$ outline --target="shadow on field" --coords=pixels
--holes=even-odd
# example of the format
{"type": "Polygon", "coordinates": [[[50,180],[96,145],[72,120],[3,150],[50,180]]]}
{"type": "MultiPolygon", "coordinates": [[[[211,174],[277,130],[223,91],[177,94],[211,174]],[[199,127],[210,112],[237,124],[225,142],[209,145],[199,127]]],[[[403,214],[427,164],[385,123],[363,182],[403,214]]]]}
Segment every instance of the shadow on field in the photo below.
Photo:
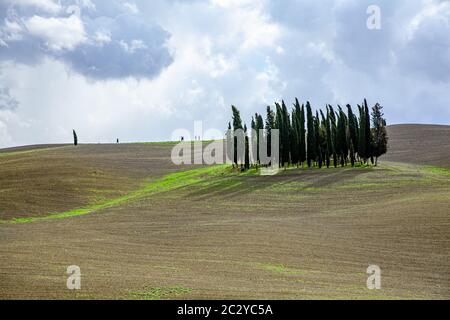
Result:
{"type": "Polygon", "coordinates": [[[213,180],[197,186],[191,187],[193,190],[186,195],[187,198],[199,200],[215,197],[222,199],[226,199],[235,197],[266,189],[270,192],[269,188],[276,186],[281,188],[285,185],[298,183],[297,191],[325,188],[336,183],[342,184],[349,180],[355,179],[358,176],[372,171],[369,169],[360,169],[356,170],[349,168],[332,168],[330,169],[290,169],[273,176],[247,175],[228,177],[218,177],[210,178],[213,180]]]}

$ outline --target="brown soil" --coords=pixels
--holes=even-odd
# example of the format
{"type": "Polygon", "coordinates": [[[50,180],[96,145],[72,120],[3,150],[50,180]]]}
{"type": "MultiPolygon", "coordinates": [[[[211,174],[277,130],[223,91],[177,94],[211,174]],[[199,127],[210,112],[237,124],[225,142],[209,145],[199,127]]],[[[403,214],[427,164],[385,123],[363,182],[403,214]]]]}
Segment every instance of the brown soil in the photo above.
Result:
{"type": "MultiPolygon", "coordinates": [[[[382,160],[379,168],[304,170],[289,170],[271,178],[248,175],[212,176],[191,186],[149,196],[86,215],[54,220],[17,224],[0,224],[0,299],[68,298],[124,298],[201,299],[205,298],[340,299],[450,299],[450,226],[449,222],[450,182],[448,175],[427,172],[418,166],[386,162],[382,160]],[[66,268],[70,265],[80,265],[82,276],[82,289],[73,291],[66,289],[66,268]],[[366,289],[366,268],[371,264],[379,265],[382,271],[382,290],[366,289]],[[154,294],[155,289],[182,287],[190,290],[167,290],[168,294],[154,294]]],[[[172,165],[169,158],[171,146],[157,145],[92,145],[79,148],[68,147],[0,158],[0,211],[7,218],[27,212],[45,213],[70,209],[90,200],[90,188],[103,190],[109,184],[111,191],[105,198],[133,189],[145,179],[184,169],[172,165]],[[31,206],[26,200],[31,195],[35,201],[31,206]],[[89,180],[93,171],[102,173],[89,180]],[[6,208],[13,208],[12,213],[4,214],[6,208]],[[59,188],[51,188],[51,181],[59,188]]],[[[449,158],[441,159],[439,155],[422,163],[449,166],[449,158]]],[[[397,129],[391,129],[391,146],[399,146],[397,129]]],[[[399,151],[393,149],[387,157],[390,161],[399,151]]]]}
{"type": "Polygon", "coordinates": [[[441,166],[450,169],[450,126],[438,125],[423,125],[409,124],[407,125],[394,125],[388,127],[388,134],[390,138],[389,149],[388,154],[383,157],[383,160],[426,165],[441,166]]]}

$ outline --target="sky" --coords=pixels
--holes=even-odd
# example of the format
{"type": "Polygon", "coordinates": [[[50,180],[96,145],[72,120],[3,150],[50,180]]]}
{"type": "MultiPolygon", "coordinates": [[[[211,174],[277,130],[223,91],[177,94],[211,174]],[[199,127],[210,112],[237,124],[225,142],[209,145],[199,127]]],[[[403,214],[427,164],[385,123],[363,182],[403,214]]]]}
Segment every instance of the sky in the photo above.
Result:
{"type": "Polygon", "coordinates": [[[21,145],[71,142],[74,128],[81,143],[113,143],[118,137],[122,142],[171,140],[175,129],[194,130],[194,121],[203,121],[203,129],[217,129],[209,138],[217,138],[218,132],[224,132],[231,117],[231,105],[237,105],[248,126],[255,111],[264,114],[266,106],[284,99],[289,107],[297,96],[301,102],[310,101],[314,108],[323,108],[326,104],[341,105],[351,104],[354,108],[366,98],[371,106],[377,102],[383,105],[388,124],[405,123],[450,124],[450,1],[434,0],[334,0],[150,0],[0,0],[0,148],[21,145]]]}

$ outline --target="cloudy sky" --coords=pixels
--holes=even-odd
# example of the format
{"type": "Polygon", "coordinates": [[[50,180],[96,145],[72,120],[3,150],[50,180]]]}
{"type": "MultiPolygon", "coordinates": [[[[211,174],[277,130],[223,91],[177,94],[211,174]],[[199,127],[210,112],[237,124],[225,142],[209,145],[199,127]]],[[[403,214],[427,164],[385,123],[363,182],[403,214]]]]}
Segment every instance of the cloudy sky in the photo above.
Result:
{"type": "Polygon", "coordinates": [[[264,112],[265,106],[281,99],[291,103],[296,96],[302,101],[310,100],[315,107],[323,107],[326,103],[355,105],[367,96],[369,103],[381,102],[389,123],[450,123],[450,1],[434,0],[365,1],[361,0],[150,0],[0,0],[0,147],[40,143],[71,142],[72,127],[76,129],[81,142],[113,142],[117,137],[124,141],[169,140],[175,128],[193,129],[194,120],[203,120],[204,129],[213,128],[224,130],[229,119],[231,103],[239,107],[247,123],[255,111],[264,112]],[[372,12],[367,10],[370,5],[378,5],[381,13],[381,29],[369,29],[366,23],[372,12]]]}

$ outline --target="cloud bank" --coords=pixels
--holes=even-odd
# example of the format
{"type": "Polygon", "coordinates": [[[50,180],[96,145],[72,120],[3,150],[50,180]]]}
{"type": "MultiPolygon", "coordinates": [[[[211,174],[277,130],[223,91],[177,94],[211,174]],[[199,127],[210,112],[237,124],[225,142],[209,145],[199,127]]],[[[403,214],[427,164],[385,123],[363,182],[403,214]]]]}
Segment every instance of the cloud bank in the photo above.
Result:
{"type": "Polygon", "coordinates": [[[254,111],[264,112],[265,106],[283,98],[290,103],[295,97],[311,101],[315,107],[322,107],[327,103],[356,105],[366,96],[371,103],[379,102],[384,106],[389,123],[450,123],[450,117],[450,18],[450,2],[434,0],[372,1],[341,0],[337,1],[253,0],[166,1],[70,0],[0,0],[0,146],[71,141],[71,128],[77,128],[81,142],[112,142],[117,136],[123,141],[167,140],[176,128],[192,129],[193,120],[203,120],[205,127],[224,129],[230,115],[229,106],[233,103],[240,108],[247,122],[254,111]],[[367,29],[367,6],[376,4],[381,9],[381,30],[367,29]]]}

